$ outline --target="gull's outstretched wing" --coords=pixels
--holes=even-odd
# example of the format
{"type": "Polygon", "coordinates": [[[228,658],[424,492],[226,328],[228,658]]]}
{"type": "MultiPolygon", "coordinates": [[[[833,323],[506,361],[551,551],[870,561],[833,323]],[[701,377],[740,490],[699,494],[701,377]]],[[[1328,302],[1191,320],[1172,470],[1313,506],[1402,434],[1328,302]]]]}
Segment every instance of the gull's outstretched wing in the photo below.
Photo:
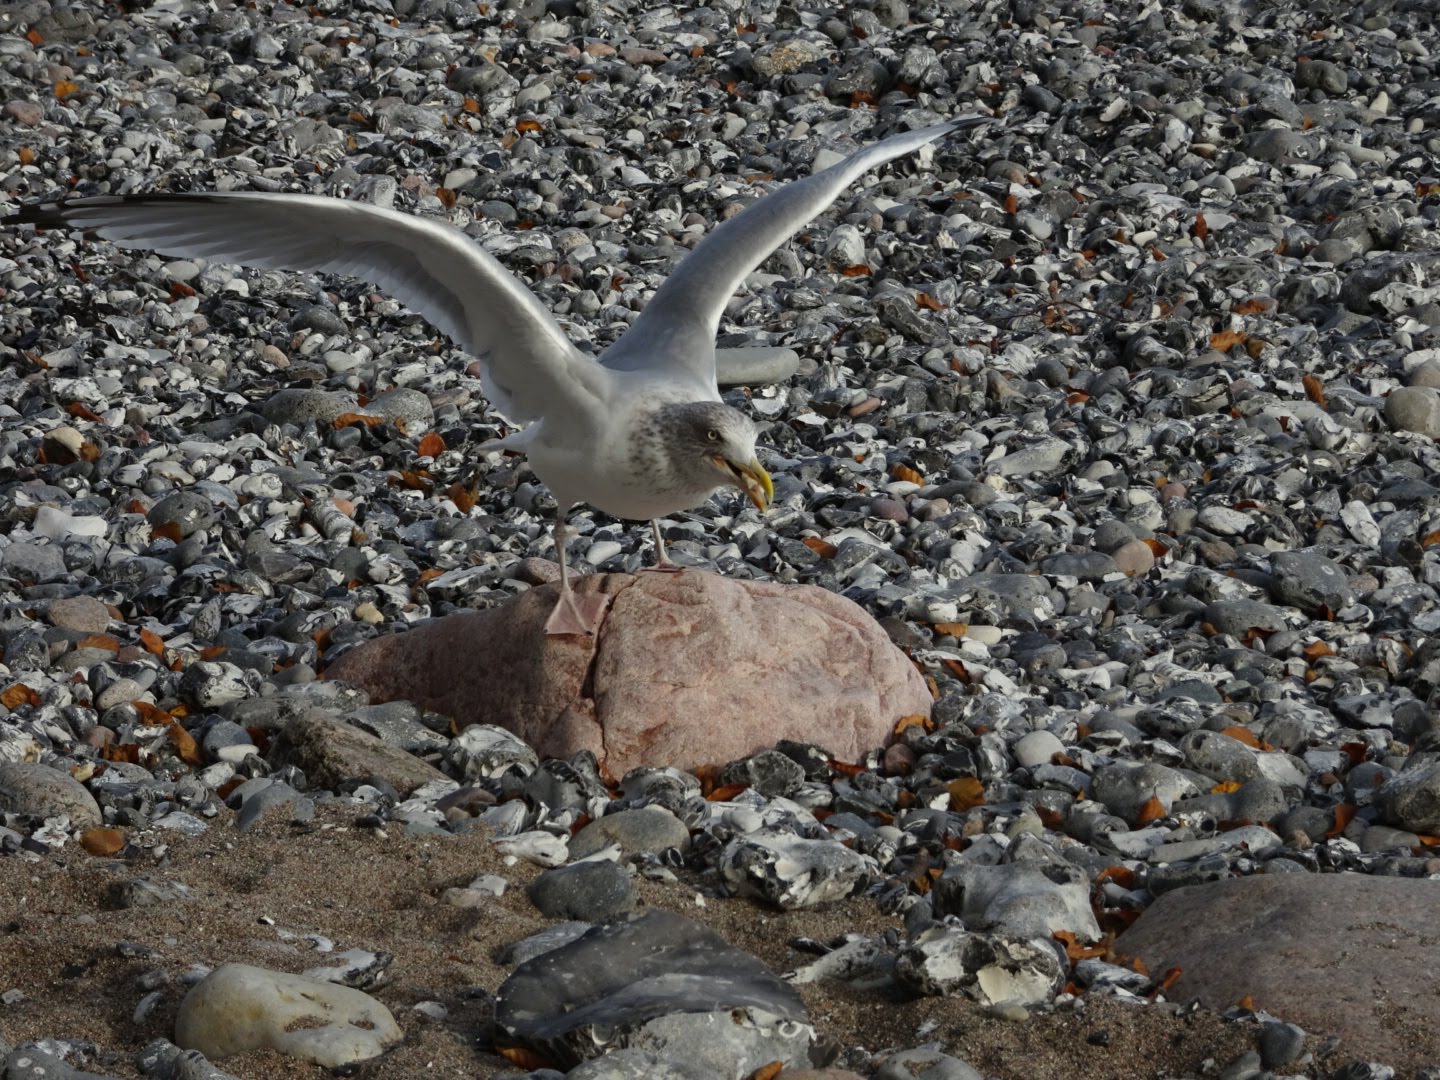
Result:
{"type": "Polygon", "coordinates": [[[604,394],[610,375],[576,348],[537,297],[467,235],[446,223],[339,198],[294,194],[228,192],[222,193],[106,196],[27,206],[3,222],[73,228],[123,247],[147,249],[172,256],[241,264],[260,268],[333,273],[363,279],[402,301],[482,362],[486,395],[499,412],[518,423],[574,413],[604,394]]]}
{"type": "Polygon", "coordinates": [[[684,371],[712,384],[715,378],[714,343],[724,308],[745,277],[785,241],[826,208],[851,184],[867,171],[913,151],[951,132],[993,122],[991,117],[969,117],[893,136],[860,150],[825,170],[779,187],[714,229],[661,285],[630,329],[600,357],[602,365],[619,371],[654,370],[684,371]]]}

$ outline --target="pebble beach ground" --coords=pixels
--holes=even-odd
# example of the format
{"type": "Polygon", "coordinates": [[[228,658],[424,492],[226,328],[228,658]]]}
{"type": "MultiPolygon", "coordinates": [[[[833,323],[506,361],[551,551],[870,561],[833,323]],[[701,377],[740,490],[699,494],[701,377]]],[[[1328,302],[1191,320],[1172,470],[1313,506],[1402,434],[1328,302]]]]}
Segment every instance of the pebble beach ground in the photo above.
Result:
{"type": "MultiPolygon", "coordinates": [[[[319,675],[349,648],[436,615],[498,605],[528,586],[523,560],[549,556],[550,498],[518,458],[476,461],[470,447],[501,430],[471,365],[420,319],[365,285],[125,253],[62,233],[0,230],[0,1039],[58,1055],[82,1073],[130,1078],[151,1040],[171,1037],[184,990],[226,961],[299,972],[333,949],[391,956],[373,992],[395,1012],[406,1041],[360,1075],[523,1075],[537,1063],[497,1057],[492,1017],[505,946],[558,920],[528,886],[608,813],[652,807],[684,843],[625,855],[618,910],[680,911],[783,973],[832,956],[828,974],[796,982],[825,1063],[883,1078],[891,1053],[934,1043],[933,1076],[1106,1076],[1413,1075],[1440,1062],[1431,997],[1363,971],[1371,952],[1308,958],[1370,1028],[1318,1012],[1304,1023],[1238,985],[1196,1008],[1181,973],[1137,968],[1122,936],[1169,894],[1270,875],[1397,882],[1356,925],[1423,917],[1409,888],[1438,874],[1440,619],[1440,37],[1430,1],[971,4],[891,0],[851,6],[468,3],[55,5],[20,1],[0,11],[0,205],[89,194],[241,188],[341,195],[450,219],[526,280],[587,349],[612,341],[704,231],[765,191],[891,131],[982,112],[998,124],[887,166],[765,263],[732,305],[721,343],[789,346],[800,372],[726,391],[758,420],[777,505],[762,518],[734,493],[664,524],[674,559],[733,578],[817,584],[859,603],[933,682],[934,713],[865,761],[843,764],[795,743],[696,779],[650,768],[609,789],[590,761],[538,763],[524,746],[402,705],[376,708],[319,675]],[[326,726],[343,719],[376,737],[374,782],[324,782],[326,726]],[[975,972],[1000,970],[1025,992],[993,1001],[975,972]],[[303,713],[313,742],[280,736],[303,713]]],[[[581,511],[573,555],[600,572],[631,572],[649,559],[644,530],[581,511]]],[[[241,1078],[297,1075],[294,1060],[258,1050],[219,1063],[241,1078]]],[[[556,911],[596,884],[561,876],[556,911]]]]}

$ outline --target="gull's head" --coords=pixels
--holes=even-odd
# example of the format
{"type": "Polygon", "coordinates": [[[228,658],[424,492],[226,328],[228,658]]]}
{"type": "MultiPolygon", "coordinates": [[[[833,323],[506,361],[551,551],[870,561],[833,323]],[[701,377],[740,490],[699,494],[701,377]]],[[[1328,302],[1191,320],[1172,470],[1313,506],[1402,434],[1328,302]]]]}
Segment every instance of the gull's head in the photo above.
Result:
{"type": "Polygon", "coordinates": [[[699,487],[735,486],[743,490],[760,510],[767,509],[773,497],[773,485],[770,476],[760,463],[755,452],[756,430],[752,421],[738,410],[718,402],[697,402],[667,407],[662,411],[667,440],[676,466],[699,487]]]}

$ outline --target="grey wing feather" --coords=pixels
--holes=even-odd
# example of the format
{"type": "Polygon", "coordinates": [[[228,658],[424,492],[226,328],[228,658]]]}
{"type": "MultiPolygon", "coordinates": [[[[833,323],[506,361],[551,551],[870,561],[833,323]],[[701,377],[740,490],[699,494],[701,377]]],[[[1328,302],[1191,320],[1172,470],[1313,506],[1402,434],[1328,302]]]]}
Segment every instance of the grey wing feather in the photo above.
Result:
{"type": "Polygon", "coordinates": [[[224,193],[101,197],[25,207],[7,222],[74,228],[124,247],[148,249],[172,256],[236,263],[260,268],[333,273],[369,281],[417,312],[483,363],[486,394],[503,416],[520,423],[564,413],[604,394],[610,376],[594,360],[579,352],[548,311],[530,291],[472,239],[445,223],[366,204],[322,196],[228,192],[224,193]]]}
{"type": "Polygon", "coordinates": [[[991,122],[989,117],[971,117],[896,135],[859,150],[826,170],[781,186],[720,225],[696,247],[658,289],[627,334],[600,357],[602,365],[620,371],[655,369],[682,370],[712,384],[715,379],[714,341],[725,306],[747,276],[772,252],[834,201],[844,189],[869,170],[915,150],[952,131],[991,122]]]}

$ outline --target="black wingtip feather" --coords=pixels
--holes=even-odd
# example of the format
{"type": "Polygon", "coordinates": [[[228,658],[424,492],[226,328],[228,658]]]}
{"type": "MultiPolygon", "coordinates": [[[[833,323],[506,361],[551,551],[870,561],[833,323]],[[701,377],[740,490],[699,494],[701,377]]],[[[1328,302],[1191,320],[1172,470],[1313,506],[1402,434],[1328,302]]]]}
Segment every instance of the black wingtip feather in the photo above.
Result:
{"type": "Polygon", "coordinates": [[[82,197],[77,199],[25,204],[19,207],[15,213],[0,220],[4,226],[27,225],[43,229],[68,228],[90,233],[91,227],[76,222],[71,216],[89,209],[104,207],[153,205],[180,200],[218,202],[218,198],[212,193],[159,193],[151,194],[82,197]]]}

